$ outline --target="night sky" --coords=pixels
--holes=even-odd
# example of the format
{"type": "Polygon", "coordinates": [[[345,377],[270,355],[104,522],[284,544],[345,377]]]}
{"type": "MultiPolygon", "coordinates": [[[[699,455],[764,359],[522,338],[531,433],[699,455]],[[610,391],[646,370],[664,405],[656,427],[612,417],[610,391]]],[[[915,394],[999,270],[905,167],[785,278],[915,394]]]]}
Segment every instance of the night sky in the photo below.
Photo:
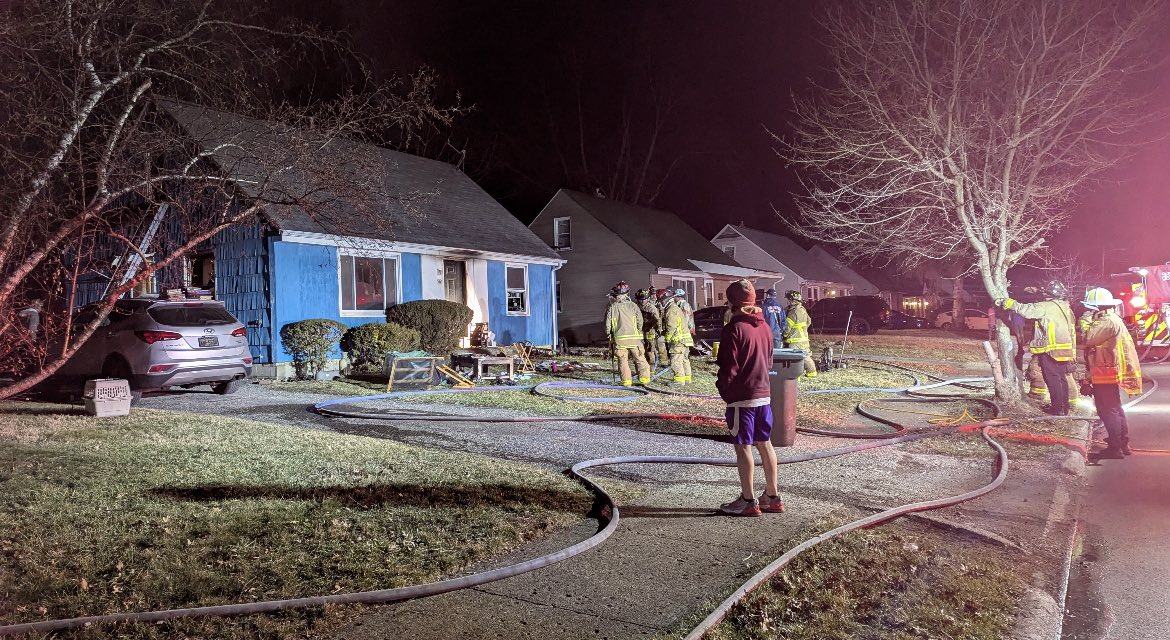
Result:
{"type": "MultiPolygon", "coordinates": [[[[729,221],[784,233],[784,222],[772,211],[791,212],[792,176],[774,152],[765,127],[782,132],[789,117],[790,94],[823,62],[810,15],[811,2],[794,0],[715,2],[620,2],[604,0],[511,0],[496,2],[373,0],[304,2],[298,13],[325,26],[350,31],[358,47],[383,74],[408,72],[424,62],[438,70],[447,91],[457,90],[477,109],[454,131],[453,142],[469,151],[468,173],[522,220],[528,223],[559,187],[583,187],[565,182],[563,162],[578,170],[578,141],[585,138],[595,175],[609,172],[595,169],[616,154],[624,106],[630,110],[635,151],[644,147],[655,103],[667,105],[654,163],[659,174],[673,164],[654,206],[670,209],[708,237],[729,221]]],[[[1057,250],[1099,267],[1104,246],[1108,270],[1170,261],[1170,143],[1162,142],[1140,151],[1116,173],[1083,190],[1068,230],[1053,241],[1057,250]]],[[[1161,87],[1162,102],[1170,102],[1170,87],[1161,87]]]]}

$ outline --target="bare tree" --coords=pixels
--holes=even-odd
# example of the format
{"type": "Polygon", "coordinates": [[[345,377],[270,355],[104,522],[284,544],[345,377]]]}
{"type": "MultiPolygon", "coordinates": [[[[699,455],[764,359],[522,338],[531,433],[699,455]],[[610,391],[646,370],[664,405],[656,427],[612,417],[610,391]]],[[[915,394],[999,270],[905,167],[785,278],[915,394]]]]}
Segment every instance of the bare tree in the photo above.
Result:
{"type": "Polygon", "coordinates": [[[340,207],[362,210],[389,196],[407,200],[425,195],[392,193],[371,177],[386,175],[386,156],[354,140],[410,145],[420,134],[448,124],[461,109],[435,104],[432,73],[425,70],[410,78],[375,85],[339,35],[321,33],[256,9],[242,11],[237,3],[209,0],[173,3],[148,0],[24,0],[0,5],[0,69],[8,84],[0,96],[0,369],[23,374],[16,384],[0,389],[0,399],[23,391],[48,377],[95,331],[119,298],[231,225],[298,213],[327,220],[340,207]],[[329,57],[345,59],[345,86],[329,99],[306,94],[297,106],[282,99],[282,74],[300,73],[329,57]],[[96,274],[106,279],[97,312],[84,326],[69,326],[78,281],[96,274]],[[43,298],[41,340],[21,329],[20,312],[43,298]],[[215,128],[216,119],[230,118],[234,126],[215,128]]]}
{"type": "MultiPolygon", "coordinates": [[[[1065,224],[1071,199],[1088,179],[1113,166],[1152,116],[1146,106],[1147,65],[1137,49],[1165,4],[1157,0],[1111,3],[1082,0],[878,0],[874,2],[831,2],[820,15],[832,76],[796,103],[795,134],[780,141],[780,154],[796,167],[807,192],[798,198],[804,234],[837,244],[851,256],[897,255],[912,263],[956,257],[973,267],[993,299],[1008,296],[1008,269],[1032,256],[1044,255],[1047,239],[1065,224]]],[[[1001,359],[1009,361],[1011,335],[1002,322],[997,332],[1001,359]]],[[[1012,401],[1019,397],[1018,385],[1010,378],[997,394],[1012,401]]]]}
{"type": "Polygon", "coordinates": [[[630,82],[637,90],[627,90],[615,104],[586,104],[582,96],[580,75],[575,88],[576,100],[569,118],[564,119],[572,125],[563,129],[549,108],[549,129],[559,158],[563,183],[588,193],[633,205],[652,206],[657,200],[665,183],[683,158],[677,155],[669,159],[662,157],[661,138],[671,118],[675,105],[666,89],[656,82],[654,73],[647,64],[646,70],[630,82]]]}

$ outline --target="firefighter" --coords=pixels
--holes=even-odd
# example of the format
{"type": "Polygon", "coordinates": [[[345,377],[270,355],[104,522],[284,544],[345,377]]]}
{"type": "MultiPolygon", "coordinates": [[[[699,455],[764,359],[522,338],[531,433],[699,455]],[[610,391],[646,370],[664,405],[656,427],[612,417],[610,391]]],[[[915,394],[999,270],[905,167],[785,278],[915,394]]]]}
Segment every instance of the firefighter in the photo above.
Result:
{"type": "Polygon", "coordinates": [[[635,300],[642,311],[644,344],[646,359],[655,367],[664,366],[666,361],[665,352],[665,342],[660,353],[656,348],[661,335],[662,315],[652,288],[639,289],[635,296],[635,300]],[[657,361],[654,360],[657,353],[657,361]]]}
{"type": "Polygon", "coordinates": [[[1050,404],[1043,410],[1053,415],[1070,415],[1069,383],[1067,375],[1075,363],[1075,320],[1067,299],[1067,289],[1064,284],[1052,279],[1041,288],[1045,299],[1034,303],[1022,303],[1010,298],[996,299],[996,306],[1012,311],[1029,320],[1036,320],[1028,349],[1038,361],[1050,398],[1050,404]]]}
{"type": "Polygon", "coordinates": [[[788,302],[785,311],[785,323],[783,333],[784,346],[801,350],[805,353],[804,364],[806,377],[816,377],[817,373],[816,364],[810,354],[810,342],[808,330],[811,324],[811,319],[802,302],[803,298],[799,291],[790,290],[784,295],[788,302]]]}
{"type": "Polygon", "coordinates": [[[691,381],[690,349],[694,342],[687,323],[687,319],[683,306],[685,299],[672,295],[676,292],[668,292],[666,302],[663,307],[663,315],[664,337],[668,350],[673,376],[673,384],[681,385],[691,381]]]}
{"type": "Polygon", "coordinates": [[[686,291],[680,287],[674,290],[674,297],[685,315],[689,332],[693,337],[696,332],[693,313],[693,309],[688,300],[686,291]]]}
{"type": "Polygon", "coordinates": [[[606,329],[611,351],[617,359],[623,386],[632,386],[632,375],[630,367],[631,357],[636,365],[639,382],[644,385],[650,382],[651,370],[646,358],[642,342],[643,317],[641,310],[629,297],[629,285],[623,281],[617,284],[612,290],[615,295],[614,302],[606,312],[606,329]]]}
{"type": "Polygon", "coordinates": [[[1121,391],[1134,396],[1142,393],[1142,384],[1139,357],[1132,339],[1123,321],[1114,309],[1121,303],[1105,288],[1096,288],[1086,293],[1083,304],[1094,313],[1083,339],[1088,375],[1098,415],[1107,430],[1107,447],[1094,455],[1098,458],[1119,459],[1132,454],[1129,444],[1128,426],[1121,400],[1121,391]]]}
{"type": "Polygon", "coordinates": [[[786,324],[786,313],[783,306],[777,301],[777,292],[774,288],[770,288],[765,293],[765,298],[761,306],[763,317],[771,330],[773,335],[773,349],[783,347],[783,331],[786,324]]]}

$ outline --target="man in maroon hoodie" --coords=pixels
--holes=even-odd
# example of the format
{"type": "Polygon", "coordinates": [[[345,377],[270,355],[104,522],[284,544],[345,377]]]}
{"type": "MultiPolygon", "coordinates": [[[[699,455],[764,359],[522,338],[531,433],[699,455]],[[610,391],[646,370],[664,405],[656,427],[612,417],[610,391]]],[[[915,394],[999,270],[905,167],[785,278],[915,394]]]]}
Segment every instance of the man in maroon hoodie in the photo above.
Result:
{"type": "Polygon", "coordinates": [[[741,491],[737,499],[719,507],[723,514],[743,516],[757,516],[764,512],[779,513],[784,511],[784,505],[778,494],[777,481],[778,471],[776,455],[770,440],[773,420],[770,404],[770,389],[769,374],[772,363],[773,335],[755,303],[755,288],[748,280],[740,280],[730,284],[726,291],[732,316],[722,331],[717,361],[719,369],[716,384],[722,399],[727,403],[726,418],[732,442],[735,448],[741,491]],[[757,500],[754,491],[754,476],[755,462],[752,450],[753,445],[758,449],[764,470],[766,489],[757,500]]]}

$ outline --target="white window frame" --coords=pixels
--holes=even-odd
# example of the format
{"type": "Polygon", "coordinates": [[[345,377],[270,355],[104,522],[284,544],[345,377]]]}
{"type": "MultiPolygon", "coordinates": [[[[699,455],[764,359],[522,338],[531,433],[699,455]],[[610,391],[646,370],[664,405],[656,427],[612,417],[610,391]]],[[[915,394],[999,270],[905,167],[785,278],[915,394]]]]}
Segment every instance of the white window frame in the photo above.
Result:
{"type": "Polygon", "coordinates": [[[735,259],[735,252],[736,248],[735,245],[729,245],[723,245],[721,248],[723,252],[730,258],[735,259]]]}
{"type": "Polygon", "coordinates": [[[346,248],[339,248],[337,265],[338,299],[339,317],[385,318],[385,308],[378,310],[346,310],[343,305],[343,301],[342,260],[347,257],[362,258],[393,259],[395,263],[393,276],[395,285],[395,295],[393,300],[388,300],[385,291],[386,275],[383,271],[383,297],[387,308],[401,302],[402,290],[401,274],[402,262],[400,254],[396,252],[375,251],[346,248]]]}
{"type": "Polygon", "coordinates": [[[675,276],[672,276],[672,289],[682,288],[687,292],[688,296],[687,302],[691,305],[692,309],[697,309],[697,298],[699,294],[699,286],[695,278],[675,276]],[[688,282],[692,284],[689,288],[685,286],[681,287],[677,286],[675,282],[688,282]]]}
{"type": "Polygon", "coordinates": [[[572,226],[570,217],[559,217],[553,219],[553,248],[559,251],[572,249],[572,226]],[[559,227],[561,222],[564,222],[568,224],[568,244],[563,246],[559,245],[558,243],[560,236],[559,227]]]}
{"type": "Polygon", "coordinates": [[[531,291],[529,277],[529,265],[524,263],[505,263],[504,283],[505,295],[505,310],[507,316],[530,316],[532,304],[531,297],[531,291]],[[517,289],[513,289],[508,286],[508,269],[518,268],[523,270],[524,278],[524,286],[523,291],[525,307],[523,311],[513,311],[508,308],[508,294],[513,291],[520,291],[517,289]]]}

